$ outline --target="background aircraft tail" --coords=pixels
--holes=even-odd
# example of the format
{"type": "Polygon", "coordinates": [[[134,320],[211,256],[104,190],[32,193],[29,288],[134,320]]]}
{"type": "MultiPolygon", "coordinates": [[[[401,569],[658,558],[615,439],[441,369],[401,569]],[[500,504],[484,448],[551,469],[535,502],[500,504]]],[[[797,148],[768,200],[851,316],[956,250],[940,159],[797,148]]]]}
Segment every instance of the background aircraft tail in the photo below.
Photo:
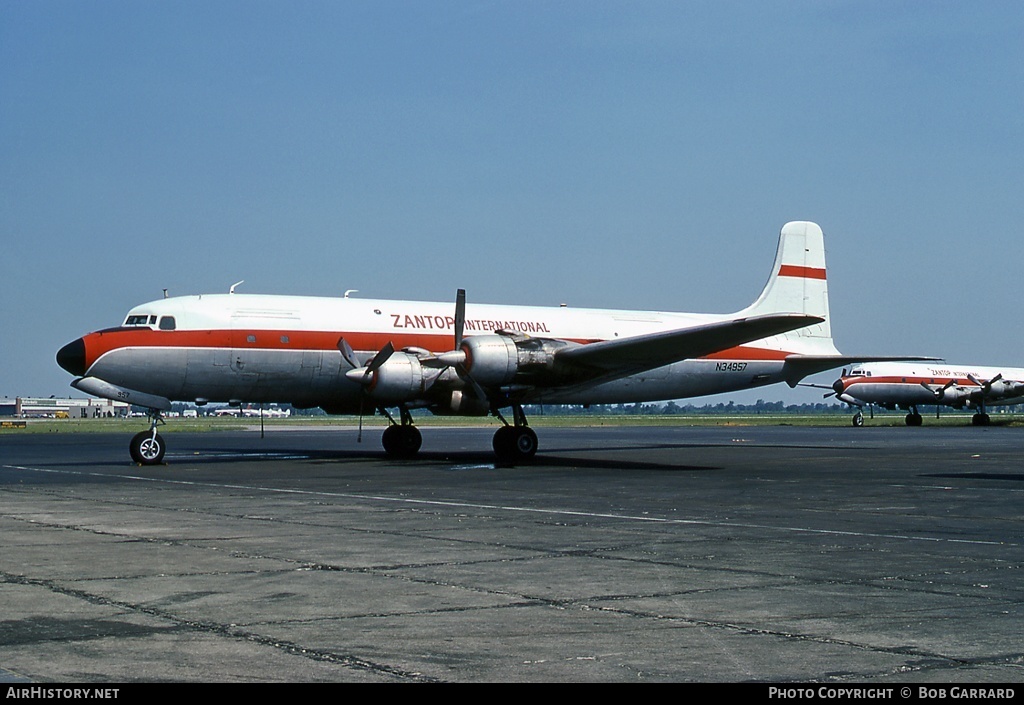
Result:
{"type": "Polygon", "coordinates": [[[791,352],[807,355],[840,355],[833,342],[830,324],[823,231],[816,223],[803,221],[785,223],[781,231],[776,258],[767,283],[756,301],[737,315],[749,316],[777,313],[800,313],[825,318],[822,323],[775,336],[767,340],[769,345],[791,352]]]}

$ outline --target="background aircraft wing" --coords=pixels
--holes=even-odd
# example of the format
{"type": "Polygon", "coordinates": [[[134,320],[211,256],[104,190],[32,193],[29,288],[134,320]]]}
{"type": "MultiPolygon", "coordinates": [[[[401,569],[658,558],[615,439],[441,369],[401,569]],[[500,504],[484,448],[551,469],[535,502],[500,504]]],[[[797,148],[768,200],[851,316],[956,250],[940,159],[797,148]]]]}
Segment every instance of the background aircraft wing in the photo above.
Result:
{"type": "Polygon", "coordinates": [[[600,342],[559,350],[555,355],[557,362],[588,370],[603,376],[619,377],[655,368],[675,362],[704,356],[740,345],[821,322],[823,318],[799,314],[772,314],[724,321],[687,328],[600,342]]]}

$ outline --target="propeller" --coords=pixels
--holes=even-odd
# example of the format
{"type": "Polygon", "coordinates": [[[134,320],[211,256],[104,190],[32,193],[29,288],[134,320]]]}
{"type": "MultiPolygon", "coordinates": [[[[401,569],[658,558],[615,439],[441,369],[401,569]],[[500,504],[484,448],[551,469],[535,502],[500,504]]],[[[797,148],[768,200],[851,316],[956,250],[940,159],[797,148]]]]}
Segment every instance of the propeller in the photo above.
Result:
{"type": "Polygon", "coordinates": [[[967,376],[969,380],[980,387],[983,394],[987,396],[992,392],[993,385],[1002,379],[1002,374],[1000,373],[996,375],[996,376],[989,380],[981,380],[969,373],[967,376]]]}
{"type": "Polygon", "coordinates": [[[454,367],[457,375],[462,379],[469,382],[478,398],[486,401],[488,398],[486,393],[480,385],[474,380],[465,367],[467,356],[466,352],[461,348],[463,339],[465,320],[466,290],[458,288],[456,299],[454,349],[451,353],[442,354],[439,359],[454,367]]]}
{"type": "MultiPolygon", "coordinates": [[[[353,365],[353,369],[346,372],[346,377],[361,384],[365,387],[371,385],[373,378],[373,373],[378,369],[394,354],[395,350],[393,344],[389,341],[371,360],[364,368],[358,368],[353,365]]],[[[339,348],[346,360],[351,364],[355,361],[351,348],[343,338],[339,342],[339,348]],[[346,350],[342,348],[342,342],[347,350],[348,354],[346,357],[346,350]]]]}
{"type": "Polygon", "coordinates": [[[466,354],[461,348],[464,334],[465,318],[466,290],[458,288],[456,299],[454,322],[454,346],[451,351],[422,358],[421,363],[425,366],[435,368],[455,367],[462,377],[463,371],[458,368],[466,361],[466,354]]]}
{"type": "Polygon", "coordinates": [[[827,393],[823,395],[823,398],[828,398],[832,396],[839,396],[845,392],[845,384],[843,378],[841,377],[834,382],[831,386],[832,391],[827,393]]]}
{"type": "Polygon", "coordinates": [[[466,290],[458,288],[456,299],[454,322],[454,347],[451,351],[421,358],[421,362],[425,367],[438,368],[450,368],[454,369],[459,378],[469,383],[477,397],[482,400],[488,400],[486,392],[471,376],[465,366],[467,355],[466,351],[461,348],[464,336],[465,322],[466,290]]]}
{"type": "Polygon", "coordinates": [[[949,389],[956,384],[956,379],[952,379],[940,388],[934,388],[922,381],[921,386],[930,392],[935,396],[936,400],[940,401],[944,398],[947,391],[949,389]]]}
{"type": "Polygon", "coordinates": [[[390,341],[377,353],[365,367],[361,369],[350,345],[343,337],[338,340],[337,346],[343,358],[351,367],[345,374],[348,379],[360,383],[363,387],[360,396],[359,427],[357,438],[357,442],[361,442],[364,411],[363,406],[366,396],[366,389],[371,383],[373,379],[373,373],[383,365],[394,353],[394,346],[390,341]]]}

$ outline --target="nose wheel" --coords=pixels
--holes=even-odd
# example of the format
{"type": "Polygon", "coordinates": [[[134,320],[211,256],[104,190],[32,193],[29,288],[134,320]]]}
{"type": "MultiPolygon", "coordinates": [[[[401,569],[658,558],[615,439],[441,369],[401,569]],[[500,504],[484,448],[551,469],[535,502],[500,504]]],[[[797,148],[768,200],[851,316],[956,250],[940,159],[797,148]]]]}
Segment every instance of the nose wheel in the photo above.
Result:
{"type": "Polygon", "coordinates": [[[162,463],[166,450],[166,446],[162,437],[156,430],[158,425],[164,423],[162,416],[159,411],[153,411],[150,415],[151,420],[150,429],[136,434],[131,440],[129,448],[131,459],[139,465],[156,465],[162,463]]]}
{"type": "Polygon", "coordinates": [[[130,442],[130,454],[133,461],[140,465],[156,465],[162,462],[166,447],[161,434],[144,431],[135,435],[130,442]]]}

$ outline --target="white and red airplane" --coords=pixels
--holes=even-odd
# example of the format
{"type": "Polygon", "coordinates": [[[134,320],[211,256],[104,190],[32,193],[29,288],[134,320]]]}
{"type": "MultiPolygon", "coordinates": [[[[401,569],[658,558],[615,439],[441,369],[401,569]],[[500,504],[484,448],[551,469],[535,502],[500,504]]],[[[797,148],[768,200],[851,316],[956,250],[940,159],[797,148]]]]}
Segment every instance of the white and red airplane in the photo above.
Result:
{"type": "Polygon", "coordinates": [[[823,234],[818,224],[792,221],[783,227],[771,276],[758,299],[748,308],[726,315],[467,304],[461,289],[454,303],[233,294],[165,298],[132,308],[121,326],[91,333],[64,346],[57,354],[57,364],[78,378],[71,385],[83,392],[150,408],[151,428],[134,436],[130,446],[132,458],[140,464],[160,463],[166,446],[156,429],[172,402],[287,403],[299,408],[321,407],[330,414],[360,414],[377,409],[391,420],[381,440],[389,455],[413,456],[422,442],[408,410],[425,407],[436,414],[493,415],[503,422],[492,444],[499,457],[513,460],[533,457],[538,437],[528,425],[522,405],[543,403],[576,404],[629,403],[690,397],[745,389],[785,381],[793,386],[807,375],[872,358],[842,356],[834,346],[830,330],[823,234]],[[500,413],[511,407],[511,425],[500,413]],[[398,423],[386,410],[398,407],[398,423]]]}
{"type": "Polygon", "coordinates": [[[918,406],[936,406],[936,413],[942,405],[958,409],[966,408],[976,410],[972,418],[973,425],[989,425],[990,418],[986,410],[989,405],[1008,405],[1024,403],[1024,369],[975,366],[957,366],[927,362],[902,363],[896,362],[884,362],[858,365],[842,375],[831,387],[837,399],[859,409],[852,419],[855,426],[862,426],[864,422],[862,408],[866,405],[878,405],[888,409],[900,409],[908,411],[905,421],[908,426],[920,426],[923,421],[918,406]]]}

